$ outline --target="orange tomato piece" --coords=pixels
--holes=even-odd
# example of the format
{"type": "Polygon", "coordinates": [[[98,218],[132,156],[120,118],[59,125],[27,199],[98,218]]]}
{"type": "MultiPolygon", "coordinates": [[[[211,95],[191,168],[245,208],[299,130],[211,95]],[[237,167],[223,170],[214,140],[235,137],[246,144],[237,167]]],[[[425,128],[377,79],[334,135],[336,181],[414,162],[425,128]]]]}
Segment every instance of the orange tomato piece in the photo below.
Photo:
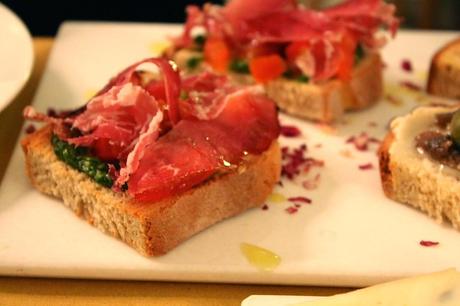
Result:
{"type": "Polygon", "coordinates": [[[227,71],[231,58],[231,54],[230,49],[224,39],[208,38],[204,45],[204,57],[206,62],[215,70],[219,72],[223,72],[227,71]]]}
{"type": "Polygon", "coordinates": [[[276,54],[261,56],[253,58],[250,62],[249,67],[251,74],[256,81],[260,83],[265,83],[269,81],[277,78],[281,76],[285,72],[287,67],[285,62],[280,56],[276,54]]]}

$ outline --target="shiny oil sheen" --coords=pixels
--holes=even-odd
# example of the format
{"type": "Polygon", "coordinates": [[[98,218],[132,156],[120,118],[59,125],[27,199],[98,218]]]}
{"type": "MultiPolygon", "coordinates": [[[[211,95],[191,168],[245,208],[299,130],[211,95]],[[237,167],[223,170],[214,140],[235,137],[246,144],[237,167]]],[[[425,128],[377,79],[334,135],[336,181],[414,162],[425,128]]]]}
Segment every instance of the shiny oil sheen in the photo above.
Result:
{"type": "Polygon", "coordinates": [[[268,272],[273,271],[277,267],[278,267],[281,262],[281,257],[273,252],[269,250],[251,244],[245,243],[241,243],[240,247],[241,251],[249,263],[260,270],[268,272]]]}

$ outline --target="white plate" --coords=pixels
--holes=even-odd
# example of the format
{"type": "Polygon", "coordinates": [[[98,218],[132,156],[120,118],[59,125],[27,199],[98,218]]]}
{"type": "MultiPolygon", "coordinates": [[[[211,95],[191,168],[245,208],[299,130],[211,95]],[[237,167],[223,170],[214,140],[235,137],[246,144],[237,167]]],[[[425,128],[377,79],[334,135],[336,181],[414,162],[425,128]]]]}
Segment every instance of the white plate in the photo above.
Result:
{"type": "Polygon", "coordinates": [[[322,297],[312,296],[293,296],[271,295],[251,295],[242,301],[241,306],[292,306],[296,304],[315,300],[322,297]]]}
{"type": "MultiPolygon", "coordinates": [[[[305,190],[301,186],[285,181],[284,187],[277,186],[275,191],[287,197],[303,195],[313,199],[312,205],[304,205],[295,215],[286,213],[289,202],[267,201],[269,210],[255,209],[219,224],[195,236],[165,256],[158,258],[145,258],[126,245],[105,235],[76,217],[57,200],[41,195],[32,188],[24,175],[23,156],[21,150],[17,147],[0,189],[0,274],[15,275],[127,279],[141,279],[253,283],[298,284],[361,286],[453,267],[460,269],[460,233],[446,225],[440,225],[416,210],[389,200],[383,195],[377,169],[359,171],[358,165],[370,162],[376,167],[375,144],[369,152],[359,152],[344,140],[364,130],[379,138],[383,137],[388,120],[395,115],[405,113],[415,105],[414,96],[408,95],[404,104],[397,107],[385,101],[365,111],[345,115],[350,124],[339,124],[336,134],[329,134],[317,126],[282,114],[281,123],[298,125],[305,135],[296,139],[281,138],[282,145],[291,147],[304,143],[309,144],[309,155],[325,160],[326,166],[320,171],[321,182],[317,190],[305,190]],[[243,242],[263,247],[277,253],[281,258],[281,263],[273,272],[261,272],[249,263],[239,249],[243,242]],[[419,240],[433,240],[441,243],[436,247],[421,247],[419,240]],[[343,157],[339,152],[348,149],[354,158],[343,157]],[[369,122],[376,122],[376,127],[369,126],[369,122]]],[[[179,26],[150,24],[80,23],[72,22],[64,25],[60,30],[41,83],[33,104],[43,112],[50,106],[61,108],[76,107],[84,102],[88,93],[98,89],[115,73],[133,62],[152,55],[152,43],[180,30],[179,26]]],[[[430,58],[437,48],[459,33],[401,31],[396,40],[387,46],[383,54],[387,62],[386,81],[396,84],[400,80],[409,78],[422,85],[430,58]],[[410,58],[416,71],[411,74],[404,73],[399,67],[402,58],[410,58]]],[[[398,90],[392,95],[403,95],[398,90]]]]}
{"type": "Polygon", "coordinates": [[[32,39],[24,23],[9,9],[0,2],[0,93],[0,111],[4,109],[14,98],[22,88],[29,77],[31,73],[34,59],[32,39]]]}

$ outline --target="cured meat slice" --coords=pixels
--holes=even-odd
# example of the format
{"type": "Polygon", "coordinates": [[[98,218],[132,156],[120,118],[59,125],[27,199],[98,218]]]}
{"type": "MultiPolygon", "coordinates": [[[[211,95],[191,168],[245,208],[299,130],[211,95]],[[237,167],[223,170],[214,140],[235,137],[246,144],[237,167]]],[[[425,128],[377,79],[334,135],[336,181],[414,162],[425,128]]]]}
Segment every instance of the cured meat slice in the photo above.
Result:
{"type": "Polygon", "coordinates": [[[279,49],[278,54],[290,44],[298,42],[304,43],[310,47],[294,61],[290,60],[291,66],[317,81],[326,80],[336,76],[345,80],[349,78],[354,59],[354,52],[359,42],[369,49],[376,49],[382,47],[386,41],[385,37],[377,34],[381,27],[389,29],[393,37],[399,25],[399,21],[394,15],[396,7],[381,0],[348,0],[339,5],[320,11],[316,11],[308,9],[293,0],[233,0],[223,7],[209,5],[205,5],[202,11],[194,7],[187,21],[182,41],[188,40],[189,44],[183,43],[179,48],[189,47],[192,42],[190,34],[194,26],[201,26],[206,29],[208,37],[218,37],[232,47],[233,57],[237,58],[258,48],[267,49],[279,49]],[[219,24],[211,28],[209,24],[219,24]]]}
{"type": "Polygon", "coordinates": [[[140,201],[154,201],[183,192],[201,183],[215,174],[235,169],[247,154],[259,154],[267,150],[279,133],[279,126],[275,104],[259,92],[258,87],[240,89],[231,84],[226,77],[207,72],[185,78],[181,81],[176,70],[164,59],[146,59],[127,68],[114,78],[83,108],[65,118],[52,118],[45,115],[38,114],[31,108],[25,109],[25,115],[30,118],[49,122],[56,126],[56,130],[68,130],[59,137],[75,145],[89,147],[101,160],[116,161],[120,166],[119,172],[112,164],[109,168],[115,179],[114,190],[119,191],[127,184],[129,194],[140,201]],[[135,73],[138,66],[146,61],[158,65],[163,75],[163,79],[152,79],[146,84],[140,73],[135,73]],[[185,95],[178,103],[180,91],[185,95]],[[76,131],[81,135],[71,136],[76,131]]]}
{"type": "Polygon", "coordinates": [[[256,94],[250,90],[242,90],[229,96],[225,107],[218,117],[211,120],[197,120],[183,119],[167,134],[159,139],[145,153],[136,172],[132,174],[128,182],[128,192],[139,201],[153,201],[185,191],[204,181],[216,173],[237,167],[242,158],[248,154],[259,154],[266,150],[279,133],[279,127],[276,110],[273,102],[262,95],[256,94]]]}

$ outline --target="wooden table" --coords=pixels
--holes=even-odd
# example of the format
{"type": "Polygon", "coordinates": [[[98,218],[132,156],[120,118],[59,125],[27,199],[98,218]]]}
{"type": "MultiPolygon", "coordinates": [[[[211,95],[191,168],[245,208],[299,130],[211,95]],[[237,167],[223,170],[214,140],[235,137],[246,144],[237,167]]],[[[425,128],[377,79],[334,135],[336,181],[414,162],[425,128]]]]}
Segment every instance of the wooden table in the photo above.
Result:
{"type": "MultiPolygon", "coordinates": [[[[291,286],[240,285],[228,284],[184,283],[130,281],[83,280],[0,277],[0,305],[144,305],[198,305],[202,306],[219,305],[239,305],[245,297],[255,294],[312,295],[330,295],[350,290],[343,288],[334,288],[291,286]]],[[[22,117],[22,109],[31,102],[42,74],[54,39],[38,37],[34,39],[35,63],[31,78],[22,91],[16,98],[0,115],[0,181],[2,180],[23,122],[22,117]]]]}

